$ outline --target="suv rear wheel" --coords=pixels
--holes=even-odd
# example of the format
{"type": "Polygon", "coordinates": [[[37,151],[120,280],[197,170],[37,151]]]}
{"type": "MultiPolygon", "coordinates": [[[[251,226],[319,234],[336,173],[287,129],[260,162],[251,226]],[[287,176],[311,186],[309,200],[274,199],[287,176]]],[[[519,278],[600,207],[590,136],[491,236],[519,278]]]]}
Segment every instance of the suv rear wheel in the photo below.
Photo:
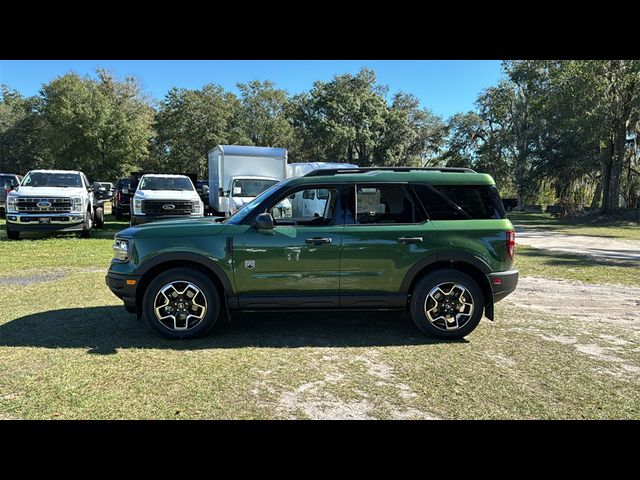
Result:
{"type": "Polygon", "coordinates": [[[482,292],[478,285],[471,277],[464,273],[453,269],[442,269],[428,274],[418,281],[413,290],[410,307],[412,319],[419,329],[430,336],[445,339],[460,339],[472,332],[479,323],[484,311],[484,300],[482,292]]]}
{"type": "Polygon", "coordinates": [[[216,322],[220,312],[221,305],[220,296],[215,285],[206,275],[199,271],[186,268],[174,268],[166,271],[156,277],[148,286],[144,294],[143,303],[143,310],[145,318],[154,330],[164,336],[171,339],[188,339],[202,336],[209,332],[216,322]]]}

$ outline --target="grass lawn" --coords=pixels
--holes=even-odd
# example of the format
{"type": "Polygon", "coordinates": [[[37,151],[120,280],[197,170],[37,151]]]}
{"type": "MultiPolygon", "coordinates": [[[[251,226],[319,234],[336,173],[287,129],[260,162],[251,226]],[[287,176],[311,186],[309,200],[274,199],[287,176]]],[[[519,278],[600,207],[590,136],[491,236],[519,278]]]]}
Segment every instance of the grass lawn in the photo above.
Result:
{"type": "MultiPolygon", "coordinates": [[[[379,313],[301,313],[234,316],[231,323],[218,324],[213,335],[194,341],[168,341],[156,336],[145,323],[126,313],[121,303],[107,288],[103,279],[110,259],[113,233],[127,225],[109,220],[108,229],[85,241],[72,234],[9,243],[0,225],[0,282],[10,295],[0,315],[0,419],[222,418],[640,418],[640,384],[635,365],[640,365],[640,334],[621,325],[554,318],[517,307],[505,301],[496,304],[496,322],[485,321],[463,342],[441,342],[427,339],[402,315],[379,313]],[[594,344],[610,355],[593,355],[594,344]]],[[[525,275],[577,275],[604,283],[612,279],[611,267],[581,265],[563,255],[546,256],[518,246],[518,266],[525,275]],[[572,265],[555,265],[555,261],[569,261],[572,265]]]]}
{"type": "Polygon", "coordinates": [[[578,280],[586,283],[597,284],[608,284],[634,286],[640,286],[640,266],[637,262],[633,262],[605,259],[535,248],[523,245],[517,244],[515,252],[515,267],[519,270],[521,277],[530,275],[551,278],[578,280]]]}
{"type": "Polygon", "coordinates": [[[550,214],[544,213],[531,213],[509,212],[508,217],[517,229],[518,226],[526,228],[531,228],[557,231],[566,234],[572,234],[592,236],[601,236],[621,239],[636,240],[640,240],[640,223],[628,221],[606,221],[599,217],[589,222],[587,221],[581,223],[575,219],[560,220],[550,214]]]}

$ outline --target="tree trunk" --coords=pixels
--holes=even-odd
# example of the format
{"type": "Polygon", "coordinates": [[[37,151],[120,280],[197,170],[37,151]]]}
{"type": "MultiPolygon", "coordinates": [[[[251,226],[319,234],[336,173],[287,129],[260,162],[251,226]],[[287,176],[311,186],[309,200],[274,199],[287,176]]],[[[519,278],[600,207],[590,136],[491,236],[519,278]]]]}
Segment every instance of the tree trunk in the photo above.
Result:
{"type": "Polygon", "coordinates": [[[610,138],[605,146],[600,153],[600,161],[602,173],[601,181],[602,189],[602,202],[601,213],[608,213],[610,202],[610,184],[613,148],[613,143],[610,138]]]}
{"type": "Polygon", "coordinates": [[[602,182],[601,180],[597,183],[596,187],[591,204],[590,209],[590,211],[595,211],[598,207],[602,194],[602,182]]]}
{"type": "Polygon", "coordinates": [[[626,140],[626,121],[624,122],[619,122],[613,145],[613,152],[611,164],[609,183],[609,200],[605,214],[614,214],[619,208],[620,186],[624,162],[624,156],[626,140]]]}

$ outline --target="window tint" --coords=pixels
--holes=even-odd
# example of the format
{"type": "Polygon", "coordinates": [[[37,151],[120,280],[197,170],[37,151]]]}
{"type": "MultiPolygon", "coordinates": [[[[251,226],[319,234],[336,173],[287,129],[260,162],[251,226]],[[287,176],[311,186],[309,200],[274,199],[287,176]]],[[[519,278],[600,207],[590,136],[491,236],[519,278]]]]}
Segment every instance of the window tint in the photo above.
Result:
{"type": "Polygon", "coordinates": [[[398,185],[390,185],[370,186],[358,185],[356,188],[356,224],[418,223],[425,220],[420,210],[416,206],[413,200],[404,186],[398,185]]]}
{"type": "Polygon", "coordinates": [[[496,187],[492,185],[435,185],[431,187],[427,185],[413,184],[413,188],[426,210],[431,220],[486,219],[498,219],[505,218],[505,212],[496,187]]]}
{"type": "Polygon", "coordinates": [[[338,190],[332,189],[324,189],[320,190],[312,189],[304,189],[288,195],[278,201],[268,212],[273,216],[276,225],[281,224],[281,225],[294,224],[300,226],[314,226],[333,225],[335,222],[337,211],[339,204],[338,200],[339,196],[338,190]]]}

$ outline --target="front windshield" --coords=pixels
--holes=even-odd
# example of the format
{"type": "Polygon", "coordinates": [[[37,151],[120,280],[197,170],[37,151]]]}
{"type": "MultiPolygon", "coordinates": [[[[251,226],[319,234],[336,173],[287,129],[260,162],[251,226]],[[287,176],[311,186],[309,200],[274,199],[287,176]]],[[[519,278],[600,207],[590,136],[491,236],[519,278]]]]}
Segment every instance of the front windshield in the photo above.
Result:
{"type": "Polygon", "coordinates": [[[39,172],[29,172],[25,177],[22,183],[22,186],[35,187],[82,187],[81,179],[79,173],[61,173],[39,172]]]}
{"type": "Polygon", "coordinates": [[[291,180],[286,180],[282,182],[276,183],[249,202],[242,207],[222,223],[239,224],[258,206],[263,202],[263,200],[270,196],[274,191],[286,186],[291,180]]]}
{"type": "Polygon", "coordinates": [[[267,189],[278,183],[278,180],[237,179],[233,181],[231,194],[235,197],[255,197],[257,196],[267,189]]]}
{"type": "Polygon", "coordinates": [[[143,177],[138,187],[138,190],[165,190],[188,191],[193,191],[194,189],[192,184],[189,178],[181,177],[143,177]]]}

